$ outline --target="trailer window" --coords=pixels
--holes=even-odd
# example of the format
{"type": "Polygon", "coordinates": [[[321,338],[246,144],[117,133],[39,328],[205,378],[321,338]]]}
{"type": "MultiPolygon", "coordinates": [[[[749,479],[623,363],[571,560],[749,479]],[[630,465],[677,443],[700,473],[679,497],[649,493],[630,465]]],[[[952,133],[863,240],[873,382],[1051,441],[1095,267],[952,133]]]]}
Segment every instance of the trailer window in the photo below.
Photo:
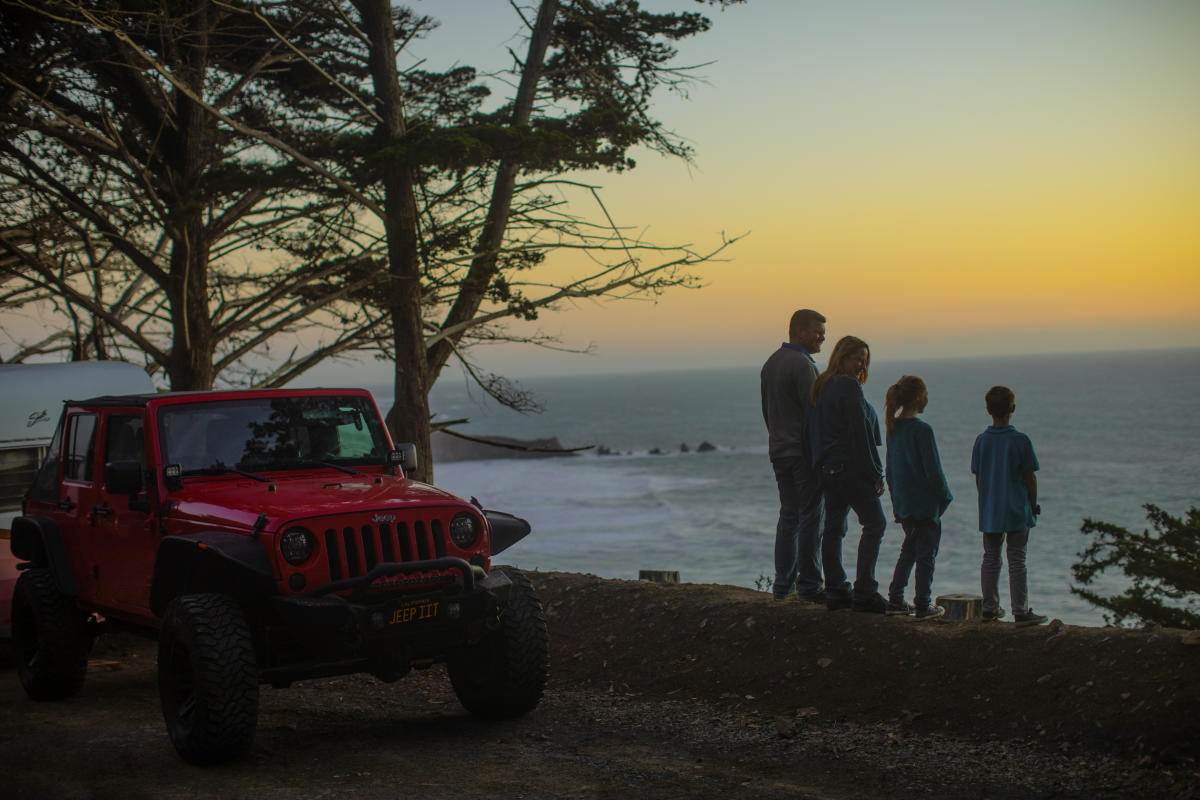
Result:
{"type": "Polygon", "coordinates": [[[45,447],[34,446],[22,448],[0,451],[0,511],[12,511],[21,509],[22,498],[33,482],[39,462],[45,451],[45,447]]]}

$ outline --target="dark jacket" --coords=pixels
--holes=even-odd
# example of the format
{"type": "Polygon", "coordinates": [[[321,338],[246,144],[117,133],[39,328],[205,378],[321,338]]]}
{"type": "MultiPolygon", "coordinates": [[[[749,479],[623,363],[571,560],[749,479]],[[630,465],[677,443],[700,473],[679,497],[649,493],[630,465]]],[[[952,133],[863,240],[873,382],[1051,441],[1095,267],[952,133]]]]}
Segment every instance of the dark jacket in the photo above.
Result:
{"type": "Polygon", "coordinates": [[[818,374],[813,358],[801,347],[785,343],[765,361],[760,374],[762,413],[768,430],[769,456],[772,460],[797,457],[809,457],[809,451],[806,416],[810,405],[811,387],[818,374]]]}
{"type": "Polygon", "coordinates": [[[814,467],[832,469],[840,467],[873,482],[883,476],[883,469],[877,448],[882,444],[877,415],[874,410],[866,401],[860,385],[853,377],[835,374],[825,385],[818,403],[810,414],[810,433],[814,467]]]}

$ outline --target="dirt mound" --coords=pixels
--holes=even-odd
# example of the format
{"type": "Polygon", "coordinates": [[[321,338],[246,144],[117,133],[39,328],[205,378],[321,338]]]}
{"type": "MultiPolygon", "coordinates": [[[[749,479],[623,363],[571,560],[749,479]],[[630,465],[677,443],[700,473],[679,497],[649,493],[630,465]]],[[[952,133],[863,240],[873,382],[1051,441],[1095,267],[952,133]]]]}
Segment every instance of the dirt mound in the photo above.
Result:
{"type": "Polygon", "coordinates": [[[1200,637],[1176,631],[1077,627],[1053,621],[1048,625],[1020,629],[1011,624],[927,620],[838,611],[798,601],[775,602],[768,593],[728,586],[607,580],[577,574],[541,573],[534,580],[548,607],[557,680],[601,690],[733,704],[777,715],[781,728],[810,715],[855,722],[898,721],[915,730],[947,732],[965,736],[1036,737],[1099,748],[1140,752],[1167,759],[1195,758],[1200,725],[1200,637]]]}

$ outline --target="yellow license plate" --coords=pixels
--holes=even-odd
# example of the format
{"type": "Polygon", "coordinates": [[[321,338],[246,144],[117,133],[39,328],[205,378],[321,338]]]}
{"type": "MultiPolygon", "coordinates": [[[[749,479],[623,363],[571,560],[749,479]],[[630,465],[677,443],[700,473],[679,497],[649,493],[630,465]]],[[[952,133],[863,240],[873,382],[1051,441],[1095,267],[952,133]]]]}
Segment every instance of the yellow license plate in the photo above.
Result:
{"type": "Polygon", "coordinates": [[[436,619],[441,601],[429,600],[417,600],[405,604],[393,609],[388,621],[388,625],[400,625],[436,619]]]}

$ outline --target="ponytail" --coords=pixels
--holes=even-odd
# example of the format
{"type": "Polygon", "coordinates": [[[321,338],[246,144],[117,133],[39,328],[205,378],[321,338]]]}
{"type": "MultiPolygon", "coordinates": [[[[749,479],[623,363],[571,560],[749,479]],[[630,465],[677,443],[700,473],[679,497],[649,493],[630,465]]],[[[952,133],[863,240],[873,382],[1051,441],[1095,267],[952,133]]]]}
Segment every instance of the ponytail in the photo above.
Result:
{"type": "Polygon", "coordinates": [[[885,398],[885,425],[888,436],[894,432],[897,415],[904,409],[915,408],[918,412],[924,409],[927,401],[927,389],[923,380],[917,376],[905,375],[888,389],[885,398]]]}

